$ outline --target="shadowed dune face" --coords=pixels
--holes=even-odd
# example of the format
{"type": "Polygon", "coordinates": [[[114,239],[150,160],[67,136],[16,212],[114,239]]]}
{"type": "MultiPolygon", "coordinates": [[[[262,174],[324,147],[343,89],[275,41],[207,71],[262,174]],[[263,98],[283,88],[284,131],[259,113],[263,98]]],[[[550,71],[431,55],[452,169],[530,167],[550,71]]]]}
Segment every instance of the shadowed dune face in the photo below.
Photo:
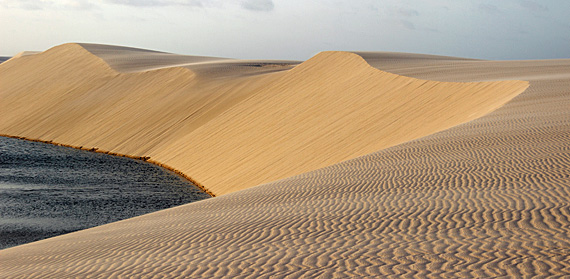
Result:
{"type": "MultiPolygon", "coordinates": [[[[383,61],[392,73],[412,72],[416,77],[446,80],[498,80],[514,77],[528,77],[531,87],[496,110],[462,124],[381,150],[309,172],[207,200],[63,236],[0,251],[0,277],[14,278],[37,277],[57,277],[274,278],[434,278],[567,277],[570,273],[570,144],[570,60],[534,61],[457,61],[453,66],[447,61],[429,61],[423,58],[402,63],[383,61]]],[[[191,132],[197,134],[220,119],[239,114],[232,109],[252,101],[267,104],[273,99],[259,94],[246,98],[191,132]]],[[[316,71],[318,66],[310,63],[278,76],[269,87],[285,82],[302,71],[316,71]]],[[[344,67],[360,71],[349,79],[354,81],[367,72],[342,58],[344,67]]],[[[307,72],[305,81],[298,81],[300,88],[314,82],[307,72]]],[[[338,53],[325,53],[322,59],[333,58],[338,53]]],[[[323,69],[320,73],[325,79],[329,73],[323,69]]],[[[349,137],[347,144],[356,139],[349,137]]]]}
{"type": "Polygon", "coordinates": [[[127,47],[93,44],[89,44],[81,43],[80,46],[94,55],[102,59],[111,67],[117,71],[122,72],[133,72],[153,70],[180,65],[191,64],[224,60],[229,60],[223,58],[180,55],[162,52],[127,47]]]}
{"type": "Polygon", "coordinates": [[[68,44],[51,49],[42,54],[16,59],[0,68],[1,73],[6,82],[2,82],[4,122],[0,129],[5,134],[34,138],[135,156],[147,157],[183,172],[217,195],[228,193],[323,167],[443,130],[481,116],[499,107],[526,88],[528,83],[521,81],[510,81],[483,83],[445,83],[414,79],[372,69],[359,55],[341,52],[324,52],[289,71],[292,63],[260,62],[186,56],[120,47],[86,44],[68,44]],[[28,80],[21,76],[34,77],[28,80]]]}
{"type": "Polygon", "coordinates": [[[191,70],[198,75],[207,79],[233,78],[263,74],[287,70],[300,62],[294,61],[272,61],[240,60],[225,58],[181,55],[133,48],[128,47],[81,43],[80,46],[94,55],[102,59],[111,67],[117,71],[127,73],[146,71],[175,67],[183,67],[191,70]]]}
{"type": "Polygon", "coordinates": [[[415,54],[392,53],[388,52],[356,52],[360,55],[373,67],[397,74],[424,79],[443,81],[459,81],[461,82],[472,81],[520,80],[526,80],[530,81],[545,80],[549,81],[559,79],[568,79],[568,66],[570,59],[515,61],[491,61],[439,56],[415,54]],[[480,70],[485,67],[485,71],[480,70]],[[525,72],[520,70],[525,68],[525,72]]]}

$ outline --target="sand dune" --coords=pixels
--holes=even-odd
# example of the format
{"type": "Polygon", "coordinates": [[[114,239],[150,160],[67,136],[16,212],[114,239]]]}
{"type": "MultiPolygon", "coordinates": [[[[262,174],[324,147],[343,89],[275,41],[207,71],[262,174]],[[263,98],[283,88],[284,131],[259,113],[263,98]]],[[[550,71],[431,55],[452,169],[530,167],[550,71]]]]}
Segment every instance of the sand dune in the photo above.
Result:
{"type": "MultiPolygon", "coordinates": [[[[56,142],[84,148],[97,148],[101,150],[135,156],[148,156],[157,148],[177,140],[243,99],[258,92],[260,88],[280,75],[274,71],[292,68],[289,64],[274,65],[270,71],[244,63],[241,67],[248,75],[235,75],[231,78],[223,78],[225,68],[236,66],[234,61],[230,66],[219,62],[210,67],[212,74],[197,73],[185,67],[174,67],[130,73],[115,72],[103,59],[93,55],[78,44],[66,44],[37,55],[20,57],[3,63],[0,69],[2,99],[1,108],[1,133],[11,135],[56,142]],[[24,75],[34,79],[20,79],[24,75]],[[42,91],[41,95],[28,94],[42,91]]],[[[127,53],[121,57],[126,60],[130,58],[127,53]]],[[[140,52],[136,51],[134,57],[140,52]]]]}
{"type": "Polygon", "coordinates": [[[171,157],[155,156],[160,161],[167,161],[177,169],[191,174],[215,193],[223,194],[320,168],[439,131],[481,116],[499,107],[526,88],[526,83],[518,81],[497,83],[442,83],[408,78],[378,71],[367,65],[363,59],[356,55],[342,52],[324,52],[298,66],[257,94],[238,104],[173,144],[182,147],[167,153],[171,157]],[[201,160],[187,160],[187,154],[192,154],[201,160]],[[191,138],[193,144],[184,146],[191,138]]]}
{"type": "MultiPolygon", "coordinates": [[[[239,77],[263,86],[194,128],[153,143],[162,146],[132,154],[155,154],[180,169],[201,170],[193,161],[204,160],[204,164],[213,168],[216,152],[226,152],[228,160],[240,163],[237,157],[247,154],[238,148],[265,148],[273,155],[303,153],[308,157],[319,156],[298,149],[307,144],[338,161],[355,158],[211,199],[87,230],[0,251],[0,277],[14,278],[123,277],[256,278],[407,278],[418,277],[481,278],[549,276],[562,277],[570,275],[570,110],[570,60],[522,61],[484,61],[455,58],[380,53],[352,54],[328,52],[320,54],[290,71],[239,77]],[[360,57],[375,67],[394,73],[435,80],[456,81],[500,80],[523,77],[530,81],[530,88],[517,96],[527,85],[521,82],[461,83],[426,82],[373,70],[360,57]],[[393,113],[408,120],[385,126],[382,121],[393,113]],[[345,139],[328,148],[322,137],[340,138],[344,131],[345,139]],[[206,148],[206,141],[215,146],[210,152],[191,149],[193,144],[206,148]],[[269,138],[273,133],[284,142],[276,146],[269,138]],[[394,109],[379,116],[385,103],[394,109]],[[344,117],[332,120],[331,108],[344,117]],[[421,103],[438,100],[422,106],[413,99],[426,97],[421,103]],[[235,150],[220,145],[223,140],[231,147],[236,141],[235,150]],[[280,110],[285,105],[278,119],[271,112],[280,110]],[[245,108],[262,106],[246,113],[245,108]],[[383,135],[375,129],[390,131],[383,135]]],[[[223,184],[222,179],[240,171],[256,180],[273,175],[269,168],[282,169],[284,175],[295,172],[296,168],[266,156],[271,163],[256,174],[241,164],[229,174],[214,170],[203,180],[223,184]]],[[[0,132],[18,128],[28,135],[49,133],[35,126],[31,116],[29,122],[2,126],[0,132]]],[[[24,94],[10,86],[1,88],[2,98],[24,94]]],[[[210,82],[233,79],[234,75],[212,76],[210,82]]],[[[209,78],[186,69],[192,80],[209,78]]],[[[4,64],[0,68],[2,78],[11,72],[4,64]]],[[[213,186],[221,193],[232,191],[224,186],[213,186]]],[[[262,165],[254,159],[245,157],[247,164],[262,165]]],[[[22,103],[21,111],[36,104],[22,103]]],[[[320,164],[309,160],[303,168],[320,164]]],[[[95,59],[89,62],[106,71],[95,59]]],[[[129,138],[131,145],[144,142],[129,138]]],[[[74,132],[58,139],[67,141],[74,132]]],[[[129,152],[128,140],[121,148],[129,152]]]]}
{"type": "Polygon", "coordinates": [[[3,118],[7,119],[0,129],[5,134],[50,141],[139,157],[150,157],[152,161],[165,164],[187,175],[217,196],[320,168],[430,134],[479,117],[499,107],[526,88],[528,83],[521,81],[509,81],[485,83],[445,83],[414,79],[383,72],[372,68],[358,55],[342,52],[324,52],[288,71],[274,71],[289,69],[291,64],[263,62],[259,68],[250,61],[185,56],[113,46],[67,44],[51,49],[40,55],[13,61],[0,69],[0,73],[7,78],[1,87],[6,96],[3,103],[3,118]],[[24,75],[33,76],[33,80],[18,79],[24,75]],[[42,91],[41,96],[28,93],[42,91]]]}

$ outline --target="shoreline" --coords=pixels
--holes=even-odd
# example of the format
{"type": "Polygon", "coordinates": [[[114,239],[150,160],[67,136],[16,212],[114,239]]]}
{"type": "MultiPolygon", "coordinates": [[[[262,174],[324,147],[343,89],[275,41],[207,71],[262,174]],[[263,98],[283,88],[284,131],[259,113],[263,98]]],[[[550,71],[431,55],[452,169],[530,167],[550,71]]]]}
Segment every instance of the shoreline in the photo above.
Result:
{"type": "Polygon", "coordinates": [[[0,137],[19,139],[34,142],[38,142],[48,144],[76,149],[90,152],[99,153],[120,157],[124,157],[136,160],[147,162],[165,169],[170,171],[188,181],[201,190],[212,197],[216,197],[216,195],[211,192],[203,185],[181,171],[169,166],[165,164],[151,159],[151,157],[145,156],[135,156],[113,152],[101,150],[95,147],[89,148],[81,146],[77,146],[55,142],[51,140],[46,140],[36,139],[20,136],[16,136],[4,134],[0,134],[0,137]]]}

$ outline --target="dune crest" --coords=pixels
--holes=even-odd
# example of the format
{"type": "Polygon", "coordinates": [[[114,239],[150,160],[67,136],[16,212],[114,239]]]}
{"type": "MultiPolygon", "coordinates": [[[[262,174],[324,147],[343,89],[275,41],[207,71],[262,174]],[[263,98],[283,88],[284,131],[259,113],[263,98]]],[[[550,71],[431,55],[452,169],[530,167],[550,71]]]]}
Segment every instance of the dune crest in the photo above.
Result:
{"type": "MultiPolygon", "coordinates": [[[[208,71],[201,66],[200,73],[226,71],[222,77],[218,74],[197,74],[185,67],[145,68],[149,60],[143,60],[139,66],[134,58],[144,53],[136,49],[90,46],[104,55],[116,52],[113,63],[129,70],[125,73],[114,70],[102,59],[78,44],[66,44],[37,55],[0,65],[0,73],[4,80],[0,86],[3,96],[1,133],[138,157],[150,157],[152,162],[166,165],[185,174],[217,195],[225,194],[323,167],[437,132],[479,117],[496,109],[528,87],[528,82],[510,81],[475,83],[449,83],[421,80],[380,71],[372,67],[360,56],[345,52],[323,52],[288,71],[242,75],[228,75],[227,71],[249,71],[243,68],[261,68],[247,63],[229,70],[227,64],[211,63],[208,71]]],[[[178,63],[171,56],[166,60],[155,60],[159,63],[178,63]]],[[[150,55],[169,55],[150,51],[150,55]]],[[[180,58],[188,62],[195,57],[180,58]]]]}

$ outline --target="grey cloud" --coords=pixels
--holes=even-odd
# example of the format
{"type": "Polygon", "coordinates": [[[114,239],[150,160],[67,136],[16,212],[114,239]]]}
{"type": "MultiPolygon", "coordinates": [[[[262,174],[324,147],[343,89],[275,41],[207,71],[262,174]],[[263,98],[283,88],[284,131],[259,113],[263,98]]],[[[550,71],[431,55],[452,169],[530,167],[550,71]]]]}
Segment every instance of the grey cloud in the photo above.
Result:
{"type": "MultiPolygon", "coordinates": [[[[96,7],[97,1],[91,0],[45,0],[41,1],[35,0],[0,0],[0,7],[30,10],[65,9],[88,10],[96,7]]],[[[156,7],[175,6],[198,7],[221,7],[232,1],[222,0],[105,0],[105,2],[113,4],[130,6],[135,7],[156,7]]],[[[274,9],[274,4],[272,0],[246,0],[241,2],[241,7],[248,10],[259,11],[270,11],[274,9]]]]}
{"type": "Polygon", "coordinates": [[[483,3],[478,6],[479,10],[480,10],[486,13],[491,14],[499,14],[500,12],[499,8],[497,6],[490,4],[485,4],[483,3]]]}
{"type": "Polygon", "coordinates": [[[417,10],[401,7],[400,8],[396,10],[396,14],[400,16],[409,17],[415,16],[419,16],[419,12],[417,10]]]}
{"type": "Polygon", "coordinates": [[[437,28],[426,28],[423,30],[429,31],[427,32],[437,33],[441,33],[439,29],[437,28]]]}
{"type": "Polygon", "coordinates": [[[65,2],[64,6],[70,8],[78,10],[88,10],[92,9],[96,7],[97,6],[89,1],[76,0],[72,0],[70,1],[65,1],[65,2]]]}
{"type": "Polygon", "coordinates": [[[410,21],[406,20],[400,20],[401,25],[405,28],[411,30],[416,30],[416,28],[414,24],[410,21]]]}
{"type": "Polygon", "coordinates": [[[368,10],[375,12],[379,12],[380,10],[379,8],[374,5],[369,5],[367,6],[368,10]]]}
{"type": "Polygon", "coordinates": [[[270,11],[274,9],[274,4],[272,0],[246,0],[242,2],[242,7],[248,10],[257,11],[270,11]]]}
{"type": "Polygon", "coordinates": [[[108,2],[125,5],[138,7],[161,6],[171,6],[175,5],[186,6],[201,7],[203,6],[203,2],[199,0],[108,0],[108,2]]]}
{"type": "Polygon", "coordinates": [[[541,12],[548,11],[548,9],[547,7],[533,1],[527,0],[519,0],[519,4],[523,7],[530,10],[535,11],[537,11],[541,12]]]}
{"type": "Polygon", "coordinates": [[[94,8],[96,6],[89,0],[46,0],[42,1],[32,0],[0,0],[0,6],[7,8],[15,8],[29,10],[37,10],[60,9],[66,9],[85,10],[94,8]]]}
{"type": "Polygon", "coordinates": [[[42,10],[54,5],[52,1],[45,1],[23,0],[0,0],[0,6],[7,8],[18,8],[28,10],[42,10]]]}
{"type": "MultiPolygon", "coordinates": [[[[222,7],[230,1],[218,0],[106,0],[110,3],[130,6],[137,7],[153,7],[176,6],[199,7],[222,7]]],[[[272,0],[246,0],[241,3],[241,7],[245,9],[257,11],[268,11],[273,10],[274,6],[272,0]]]]}

